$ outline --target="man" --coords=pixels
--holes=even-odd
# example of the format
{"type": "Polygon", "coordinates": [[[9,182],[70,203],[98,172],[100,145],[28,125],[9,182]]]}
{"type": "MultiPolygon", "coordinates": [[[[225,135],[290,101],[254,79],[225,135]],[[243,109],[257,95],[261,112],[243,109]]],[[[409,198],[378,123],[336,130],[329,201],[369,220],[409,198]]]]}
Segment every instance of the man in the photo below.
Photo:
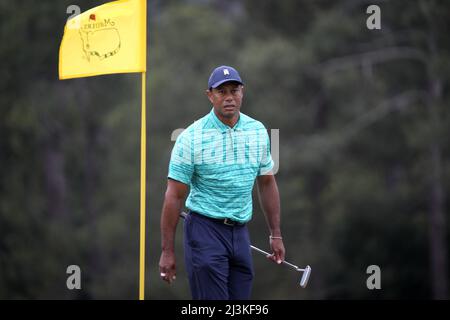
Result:
{"type": "Polygon", "coordinates": [[[189,283],[193,299],[233,300],[250,298],[253,275],[253,270],[249,236],[246,224],[252,217],[252,190],[256,178],[259,197],[270,232],[269,241],[273,253],[267,257],[279,264],[284,260],[285,252],[280,229],[280,202],[276,180],[271,170],[274,164],[270,154],[270,143],[267,131],[262,123],[240,112],[244,89],[240,75],[234,68],[227,66],[220,66],[213,71],[209,79],[206,94],[213,107],[210,113],[188,127],[178,138],[173,149],[169,166],[168,183],[161,217],[162,251],[159,264],[161,278],[170,284],[176,277],[176,264],[174,250],[175,232],[183,202],[190,188],[186,204],[189,211],[184,223],[184,240],[185,260],[189,283]]]}

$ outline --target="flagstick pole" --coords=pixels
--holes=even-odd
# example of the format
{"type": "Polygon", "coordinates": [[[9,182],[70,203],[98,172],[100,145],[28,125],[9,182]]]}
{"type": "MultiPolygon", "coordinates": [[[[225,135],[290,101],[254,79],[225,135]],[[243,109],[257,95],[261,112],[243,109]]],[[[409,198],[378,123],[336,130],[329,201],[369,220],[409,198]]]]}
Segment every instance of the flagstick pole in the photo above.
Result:
{"type": "Polygon", "coordinates": [[[146,231],[145,227],[146,221],[146,205],[145,207],[146,201],[146,72],[142,72],[142,95],[141,118],[141,152],[140,175],[140,260],[139,293],[139,299],[144,301],[145,287],[145,239],[146,231]]]}

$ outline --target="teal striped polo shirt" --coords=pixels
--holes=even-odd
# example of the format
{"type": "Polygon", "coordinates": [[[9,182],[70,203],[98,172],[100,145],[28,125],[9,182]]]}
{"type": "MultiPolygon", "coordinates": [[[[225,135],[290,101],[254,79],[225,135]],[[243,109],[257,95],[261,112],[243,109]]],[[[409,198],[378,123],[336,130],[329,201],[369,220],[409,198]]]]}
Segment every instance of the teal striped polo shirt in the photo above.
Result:
{"type": "Polygon", "coordinates": [[[242,113],[234,127],[232,128],[220,121],[212,109],[210,113],[196,121],[179,135],[173,148],[169,165],[168,178],[176,180],[190,186],[190,191],[186,203],[186,208],[204,215],[215,218],[229,218],[239,222],[246,222],[250,220],[252,215],[252,190],[256,176],[270,173],[274,165],[270,152],[270,140],[266,129],[262,123],[242,113]]]}

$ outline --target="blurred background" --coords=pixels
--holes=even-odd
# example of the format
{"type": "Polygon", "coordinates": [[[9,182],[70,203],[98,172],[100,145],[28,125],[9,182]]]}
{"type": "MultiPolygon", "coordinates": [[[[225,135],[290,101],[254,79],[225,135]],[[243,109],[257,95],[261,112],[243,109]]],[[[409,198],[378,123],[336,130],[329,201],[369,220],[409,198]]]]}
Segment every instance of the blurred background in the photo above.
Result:
{"type": "MultiPolygon", "coordinates": [[[[239,70],[247,88],[241,111],[262,121],[268,129],[279,129],[279,170],[277,174],[282,206],[282,228],[288,260],[301,266],[309,264],[313,270],[307,290],[299,288],[297,272],[268,262],[262,255],[254,254],[255,274],[253,299],[449,299],[449,290],[450,112],[449,108],[450,48],[450,5],[449,1],[282,0],[149,0],[148,5],[148,135],[146,299],[191,299],[183,259],[181,224],[177,233],[178,277],[170,287],[159,279],[160,234],[159,224],[174,129],[185,128],[211,110],[204,93],[211,70],[220,64],[232,65],[239,70]],[[381,8],[381,30],[368,30],[366,8],[373,3],[381,8]],[[381,290],[369,290],[366,285],[369,265],[381,267],[381,290]]],[[[58,81],[58,51],[67,17],[66,8],[75,3],[84,11],[108,1],[95,0],[0,1],[0,299],[138,299],[139,278],[140,74],[124,74],[58,81]],[[67,290],[67,266],[78,265],[81,269],[81,290],[67,290]]],[[[269,250],[268,231],[256,196],[250,229],[253,245],[269,250]]]]}

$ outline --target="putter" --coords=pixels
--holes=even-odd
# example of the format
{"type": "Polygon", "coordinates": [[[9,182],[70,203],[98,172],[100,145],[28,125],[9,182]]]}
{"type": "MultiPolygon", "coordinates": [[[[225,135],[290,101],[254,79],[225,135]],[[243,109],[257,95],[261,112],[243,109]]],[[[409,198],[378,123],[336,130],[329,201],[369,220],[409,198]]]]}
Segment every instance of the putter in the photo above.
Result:
{"type": "MultiPolygon", "coordinates": [[[[299,283],[302,288],[306,288],[311,272],[311,268],[308,264],[305,268],[300,268],[297,266],[285,260],[282,263],[292,268],[293,269],[298,272],[302,272],[303,273],[299,283]]],[[[252,245],[250,245],[251,249],[252,249],[266,256],[266,257],[270,255],[271,254],[267,252],[252,245]]],[[[182,212],[181,211],[180,216],[184,219],[186,218],[187,214],[186,212],[182,212]]]]}
{"type": "MultiPolygon", "coordinates": [[[[301,278],[299,283],[302,288],[306,288],[311,272],[311,268],[308,264],[305,268],[300,268],[297,266],[285,260],[281,262],[290,267],[296,271],[300,272],[304,272],[301,278]]],[[[250,245],[251,249],[264,255],[267,257],[267,256],[272,255],[267,252],[252,245],[250,245]]]]}

